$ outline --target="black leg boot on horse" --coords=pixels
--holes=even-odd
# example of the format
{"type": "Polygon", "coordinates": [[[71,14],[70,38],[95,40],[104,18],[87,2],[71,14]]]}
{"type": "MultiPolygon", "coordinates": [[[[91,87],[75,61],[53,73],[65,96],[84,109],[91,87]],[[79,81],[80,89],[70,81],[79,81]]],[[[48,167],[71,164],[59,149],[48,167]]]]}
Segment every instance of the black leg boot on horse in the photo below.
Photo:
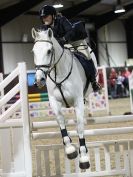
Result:
{"type": "Polygon", "coordinates": [[[79,162],[79,167],[82,169],[87,169],[91,166],[90,165],[87,153],[88,153],[88,150],[86,146],[85,139],[86,138],[79,138],[80,147],[79,148],[80,159],[79,162]]]}
{"type": "Polygon", "coordinates": [[[65,129],[61,129],[62,139],[63,137],[63,143],[65,147],[65,153],[67,156],[67,158],[71,160],[76,158],[78,155],[78,151],[77,153],[76,147],[71,144],[72,142],[71,138],[69,137],[67,132],[66,127],[65,129]]]}
{"type": "Polygon", "coordinates": [[[96,69],[94,65],[94,63],[92,59],[88,60],[87,61],[87,65],[88,69],[87,73],[87,77],[90,81],[94,92],[100,92],[101,90],[101,86],[96,80],[96,73],[97,75],[96,69]]]}

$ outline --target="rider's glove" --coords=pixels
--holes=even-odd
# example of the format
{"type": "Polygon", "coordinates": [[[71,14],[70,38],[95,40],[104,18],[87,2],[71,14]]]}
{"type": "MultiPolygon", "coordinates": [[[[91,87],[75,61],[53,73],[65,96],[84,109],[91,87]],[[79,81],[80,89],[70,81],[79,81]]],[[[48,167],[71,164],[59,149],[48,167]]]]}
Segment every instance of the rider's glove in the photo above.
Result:
{"type": "Polygon", "coordinates": [[[58,41],[61,46],[65,46],[63,45],[67,43],[67,42],[65,38],[63,37],[61,38],[59,38],[58,41]]]}

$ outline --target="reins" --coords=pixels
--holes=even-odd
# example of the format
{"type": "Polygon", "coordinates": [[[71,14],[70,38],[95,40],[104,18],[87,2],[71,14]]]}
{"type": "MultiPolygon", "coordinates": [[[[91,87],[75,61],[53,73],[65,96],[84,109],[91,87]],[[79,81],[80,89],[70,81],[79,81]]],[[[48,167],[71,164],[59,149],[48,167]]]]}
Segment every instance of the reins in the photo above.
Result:
{"type": "MultiPolygon", "coordinates": [[[[53,57],[54,55],[54,60],[55,62],[55,55],[54,48],[51,56],[50,63],[47,65],[37,65],[35,66],[36,70],[37,72],[37,70],[41,70],[44,74],[46,77],[46,79],[48,75],[49,77],[55,84],[59,90],[62,96],[63,100],[65,103],[67,108],[68,108],[70,107],[66,100],[65,96],[64,95],[61,86],[62,88],[62,83],[68,79],[72,72],[73,64],[73,58],[72,56],[72,61],[70,70],[68,74],[61,82],[57,82],[56,80],[57,76],[56,75],[57,75],[56,68],[57,65],[61,59],[64,53],[64,47],[62,51],[62,52],[59,58],[56,63],[54,63],[54,64],[51,68],[52,62],[53,57]],[[53,69],[55,69],[55,76],[55,80],[52,78],[50,74],[53,69]],[[46,71],[45,71],[41,68],[50,68],[46,71]]],[[[51,41],[45,40],[38,40],[35,42],[48,42],[52,44],[53,47],[53,43],[51,41]]]]}
{"type": "MultiPolygon", "coordinates": [[[[64,47],[60,56],[56,63],[53,62],[55,61],[55,52],[54,50],[52,41],[46,40],[38,40],[34,42],[47,42],[51,44],[52,46],[52,51],[53,51],[51,56],[50,63],[47,65],[37,65],[35,66],[36,70],[37,72],[37,70],[41,70],[44,74],[47,79],[47,77],[48,75],[50,79],[54,82],[56,86],[59,90],[62,96],[64,102],[67,108],[69,108],[70,107],[63,93],[62,88],[62,83],[66,81],[68,79],[72,72],[73,66],[73,55],[72,57],[72,61],[70,70],[68,74],[61,82],[57,82],[56,80],[57,78],[57,74],[56,67],[57,65],[60,61],[64,53],[64,48],[69,49],[70,51],[72,50],[77,51],[77,48],[79,47],[83,47],[85,48],[79,50],[84,50],[88,49],[88,45],[80,45],[76,46],[72,47],[74,46],[67,48],[68,47],[64,47]],[[55,79],[52,78],[50,74],[53,69],[55,69],[55,79]],[[45,71],[41,68],[49,68],[47,69],[49,70],[45,71]],[[54,64],[52,67],[52,63],[55,63],[54,64]]],[[[92,50],[89,52],[91,53],[94,51],[92,50]]]]}

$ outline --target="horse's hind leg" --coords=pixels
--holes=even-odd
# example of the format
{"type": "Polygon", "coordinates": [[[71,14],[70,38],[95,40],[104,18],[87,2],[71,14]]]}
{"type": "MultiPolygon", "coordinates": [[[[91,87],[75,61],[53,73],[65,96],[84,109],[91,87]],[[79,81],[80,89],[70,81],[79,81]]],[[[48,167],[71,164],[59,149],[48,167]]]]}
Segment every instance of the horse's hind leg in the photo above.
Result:
{"type": "Polygon", "coordinates": [[[62,137],[64,146],[65,148],[65,152],[68,158],[68,159],[72,159],[76,158],[78,154],[76,148],[76,147],[71,144],[72,142],[71,138],[68,135],[67,128],[66,130],[65,120],[63,115],[61,111],[61,104],[55,100],[52,99],[51,103],[50,101],[50,104],[56,116],[57,121],[60,127],[62,137]]]}
{"type": "Polygon", "coordinates": [[[80,154],[79,165],[81,169],[86,169],[90,167],[89,159],[88,156],[87,152],[88,152],[85,142],[84,133],[84,122],[83,118],[84,114],[84,107],[83,98],[79,99],[81,98],[79,98],[75,108],[77,120],[77,130],[79,138],[79,145],[80,143],[79,152],[80,154]]]}

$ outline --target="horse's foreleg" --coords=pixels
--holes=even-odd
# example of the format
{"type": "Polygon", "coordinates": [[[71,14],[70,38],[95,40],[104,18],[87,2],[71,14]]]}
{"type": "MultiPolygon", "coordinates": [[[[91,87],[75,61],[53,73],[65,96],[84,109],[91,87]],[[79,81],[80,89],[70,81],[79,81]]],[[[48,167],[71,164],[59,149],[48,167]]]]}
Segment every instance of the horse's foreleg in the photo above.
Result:
{"type": "Polygon", "coordinates": [[[84,105],[82,97],[81,99],[79,99],[76,105],[75,109],[77,120],[77,130],[79,138],[79,142],[80,146],[79,149],[80,157],[79,161],[80,161],[79,165],[81,169],[86,169],[90,167],[89,160],[87,153],[88,151],[85,143],[84,132],[84,118],[83,120],[84,114],[84,105]]]}
{"type": "Polygon", "coordinates": [[[62,137],[64,146],[65,148],[65,152],[67,156],[69,159],[73,159],[77,157],[78,153],[77,152],[76,147],[71,144],[72,142],[72,141],[68,134],[65,123],[65,120],[61,110],[61,103],[56,101],[57,100],[52,99],[50,102],[50,104],[56,116],[57,121],[60,127],[62,137]]]}
{"type": "Polygon", "coordinates": [[[65,147],[65,152],[69,160],[70,159],[75,159],[76,158],[78,154],[76,148],[76,147],[71,144],[72,142],[72,141],[68,134],[66,127],[62,129],[60,126],[61,130],[61,133],[63,141],[63,143],[65,147]]]}

